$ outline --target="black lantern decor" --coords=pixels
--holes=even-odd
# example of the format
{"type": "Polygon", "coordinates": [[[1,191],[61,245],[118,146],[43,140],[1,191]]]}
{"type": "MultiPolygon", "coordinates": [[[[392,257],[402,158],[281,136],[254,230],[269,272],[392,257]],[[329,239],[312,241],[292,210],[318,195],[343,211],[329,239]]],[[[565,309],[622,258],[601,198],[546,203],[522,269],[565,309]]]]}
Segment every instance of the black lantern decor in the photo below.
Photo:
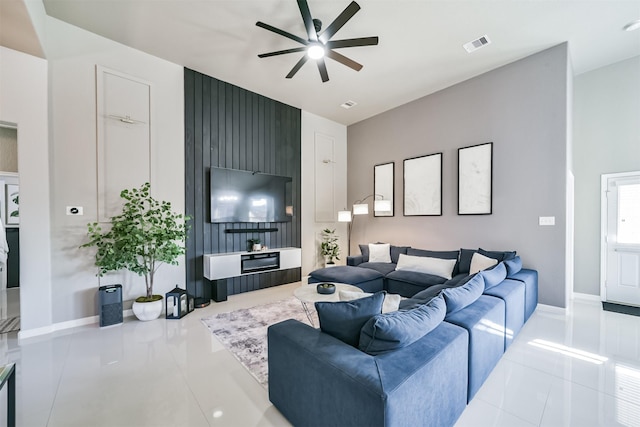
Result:
{"type": "Polygon", "coordinates": [[[173,290],[167,293],[165,297],[166,313],[166,319],[179,319],[188,314],[188,296],[186,290],[180,289],[177,285],[173,290]]]}

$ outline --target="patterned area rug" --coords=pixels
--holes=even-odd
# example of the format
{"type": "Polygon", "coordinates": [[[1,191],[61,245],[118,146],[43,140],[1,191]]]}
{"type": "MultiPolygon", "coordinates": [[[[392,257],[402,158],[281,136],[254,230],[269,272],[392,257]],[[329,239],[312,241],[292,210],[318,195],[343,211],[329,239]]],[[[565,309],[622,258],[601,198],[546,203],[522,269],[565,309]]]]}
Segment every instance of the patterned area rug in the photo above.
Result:
{"type": "Polygon", "coordinates": [[[20,330],[20,317],[18,316],[19,317],[14,317],[6,319],[0,320],[0,334],[11,332],[20,330]]]}
{"type": "MultiPolygon", "coordinates": [[[[247,309],[242,309],[228,313],[223,313],[201,319],[204,324],[212,333],[258,381],[263,387],[267,388],[268,381],[267,350],[267,328],[271,325],[290,318],[309,324],[300,301],[294,297],[284,300],[247,309]]],[[[317,324],[317,318],[313,320],[317,324]]]]}

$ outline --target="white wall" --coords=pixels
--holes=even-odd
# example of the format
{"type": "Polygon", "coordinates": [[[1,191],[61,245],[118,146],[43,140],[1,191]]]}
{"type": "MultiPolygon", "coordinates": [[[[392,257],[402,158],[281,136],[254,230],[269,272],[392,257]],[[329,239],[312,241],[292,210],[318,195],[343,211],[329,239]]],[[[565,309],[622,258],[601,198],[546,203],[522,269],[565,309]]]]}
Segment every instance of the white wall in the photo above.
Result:
{"type": "Polygon", "coordinates": [[[339,264],[345,264],[347,252],[347,224],[337,222],[337,211],[346,208],[347,190],[347,131],[345,126],[302,110],[302,145],[301,149],[302,165],[302,278],[306,276],[313,270],[324,266],[319,250],[321,241],[320,234],[322,230],[326,228],[335,229],[340,239],[339,243],[341,251],[339,264]],[[315,159],[315,153],[316,135],[322,135],[324,140],[333,139],[334,152],[333,165],[334,177],[326,177],[327,180],[333,179],[333,186],[335,213],[334,221],[329,222],[316,222],[316,200],[315,196],[316,188],[316,167],[325,159],[315,159]]]}
{"type": "Polygon", "coordinates": [[[20,290],[21,296],[21,330],[26,331],[50,326],[52,319],[51,271],[50,206],[47,83],[47,61],[0,46],[0,121],[18,124],[18,168],[20,175],[20,198],[21,256],[20,260],[21,278],[20,290]]]}
{"type": "MultiPolygon", "coordinates": [[[[184,212],[184,121],[183,68],[179,66],[109,40],[53,18],[46,17],[44,48],[49,64],[49,82],[51,121],[51,187],[53,196],[51,205],[52,291],[52,322],[57,323],[90,317],[97,314],[96,297],[98,283],[93,265],[94,250],[77,248],[86,240],[86,224],[97,220],[96,125],[96,64],[151,82],[151,176],[152,194],[159,199],[171,201],[175,211],[184,212]],[[66,216],[65,206],[83,206],[85,216],[66,216]]],[[[185,270],[182,262],[179,266],[162,265],[156,276],[154,293],[163,295],[177,284],[185,288],[185,270]]],[[[125,302],[144,294],[144,279],[136,275],[120,273],[102,279],[102,284],[122,283],[125,302]]]]}
{"type": "Polygon", "coordinates": [[[636,57],[576,76],[574,80],[574,125],[573,130],[576,216],[575,229],[575,292],[600,295],[600,178],[602,174],[635,171],[640,170],[640,55],[636,57]]]}

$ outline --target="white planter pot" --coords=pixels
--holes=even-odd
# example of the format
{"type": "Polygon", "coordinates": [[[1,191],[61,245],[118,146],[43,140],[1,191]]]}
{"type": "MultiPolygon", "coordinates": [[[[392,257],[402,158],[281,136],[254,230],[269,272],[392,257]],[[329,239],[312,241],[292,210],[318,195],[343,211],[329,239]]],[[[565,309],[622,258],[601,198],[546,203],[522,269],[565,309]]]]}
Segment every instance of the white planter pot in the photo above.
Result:
{"type": "Polygon", "coordinates": [[[139,320],[143,321],[147,321],[154,320],[158,318],[162,312],[163,305],[164,299],[159,300],[150,302],[133,302],[132,310],[135,315],[139,320]]]}

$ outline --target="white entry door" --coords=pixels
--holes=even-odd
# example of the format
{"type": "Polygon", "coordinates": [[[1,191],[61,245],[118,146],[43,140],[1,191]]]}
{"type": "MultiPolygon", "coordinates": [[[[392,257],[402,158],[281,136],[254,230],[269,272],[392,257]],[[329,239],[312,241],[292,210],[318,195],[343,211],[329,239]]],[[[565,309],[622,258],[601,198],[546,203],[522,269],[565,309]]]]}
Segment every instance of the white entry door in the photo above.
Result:
{"type": "Polygon", "coordinates": [[[640,306],[640,172],[631,173],[602,175],[603,196],[602,201],[602,227],[601,296],[603,301],[614,302],[629,305],[640,306]]]}

